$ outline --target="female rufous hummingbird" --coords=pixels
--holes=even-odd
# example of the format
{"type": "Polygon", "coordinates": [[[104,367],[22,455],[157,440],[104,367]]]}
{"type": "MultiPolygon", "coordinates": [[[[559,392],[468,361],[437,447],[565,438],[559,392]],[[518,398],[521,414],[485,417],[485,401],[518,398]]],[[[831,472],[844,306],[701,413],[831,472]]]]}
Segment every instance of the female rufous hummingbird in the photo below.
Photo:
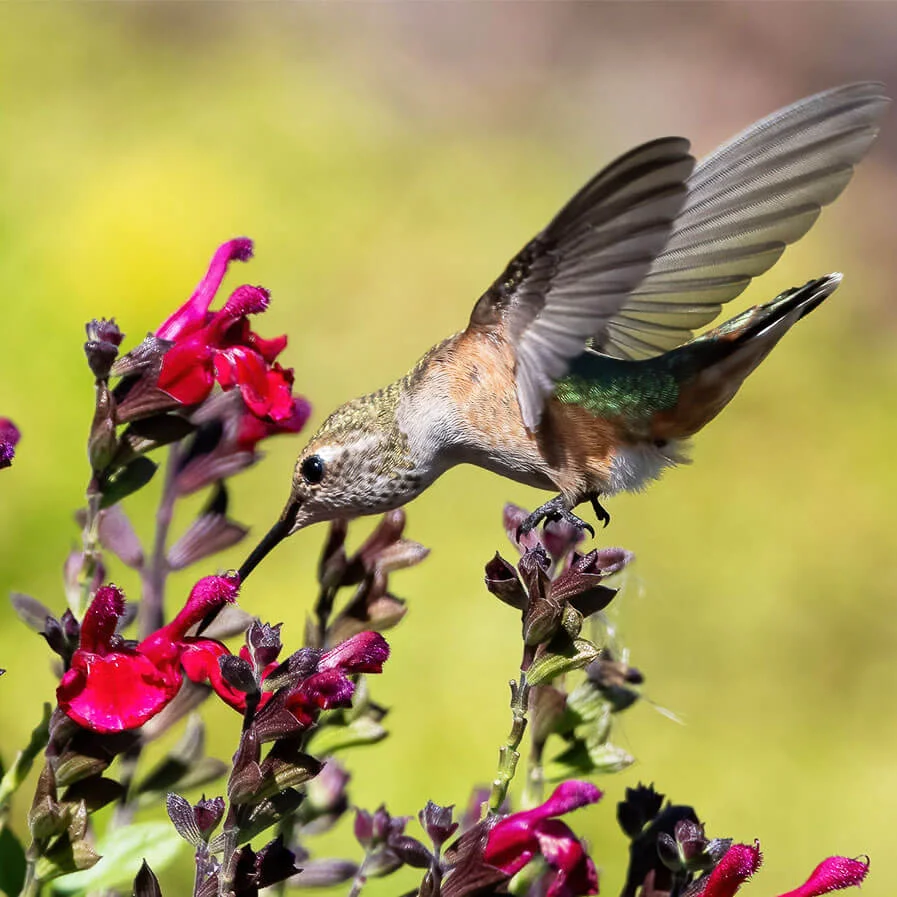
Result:
{"type": "Polygon", "coordinates": [[[640,488],[683,459],[686,441],[717,415],[788,329],[838,288],[840,274],[828,274],[743,313],[698,337],[693,336],[812,226],[823,207],[837,198],[877,134],[879,119],[888,101],[878,83],[857,83],[806,98],[754,124],[697,165],[684,138],[661,138],[633,149],[593,177],[518,254],[476,303],[466,329],[430,349],[409,373],[384,388],[344,404],[326,419],[297,458],[289,501],[280,518],[239,569],[243,579],[281,539],[314,522],[383,512],[408,503],[450,467],[468,462],[530,486],[559,492],[525,520],[523,532],[545,519],[564,519],[591,530],[572,510],[590,500],[601,520],[609,519],[597,498],[640,488]]]}

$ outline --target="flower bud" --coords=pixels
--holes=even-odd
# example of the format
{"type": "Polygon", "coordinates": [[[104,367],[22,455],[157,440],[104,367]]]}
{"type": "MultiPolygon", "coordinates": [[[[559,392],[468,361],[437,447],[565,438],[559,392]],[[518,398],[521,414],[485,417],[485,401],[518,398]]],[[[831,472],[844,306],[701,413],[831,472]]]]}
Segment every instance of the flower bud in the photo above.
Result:
{"type": "Polygon", "coordinates": [[[124,335],[117,326],[114,319],[93,319],[85,326],[87,338],[84,348],[88,363],[95,377],[98,381],[107,379],[113,364],[118,354],[118,349],[123,339],[124,335]]]}
{"type": "Polygon", "coordinates": [[[257,620],[250,625],[247,634],[247,640],[257,670],[263,670],[276,660],[282,648],[280,634],[281,624],[274,625],[264,624],[257,620]]]}
{"type": "Polygon", "coordinates": [[[514,567],[497,553],[494,557],[485,567],[485,581],[487,589],[503,602],[519,610],[525,610],[528,600],[526,593],[514,567]]]}
{"type": "Polygon", "coordinates": [[[222,677],[230,685],[239,691],[249,694],[256,694],[260,691],[252,665],[240,656],[227,654],[217,658],[222,677]]]}
{"type": "Polygon", "coordinates": [[[421,825],[438,851],[444,843],[459,828],[459,823],[452,821],[454,805],[444,807],[436,804],[432,801],[428,801],[426,805],[420,812],[418,816],[421,825]]]}

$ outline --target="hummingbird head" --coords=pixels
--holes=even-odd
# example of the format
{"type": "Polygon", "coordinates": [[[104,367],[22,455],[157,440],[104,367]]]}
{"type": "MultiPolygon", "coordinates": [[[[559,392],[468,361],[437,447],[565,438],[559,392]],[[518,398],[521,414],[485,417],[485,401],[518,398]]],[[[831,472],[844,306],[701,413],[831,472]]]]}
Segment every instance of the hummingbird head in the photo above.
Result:
{"type": "Polygon", "coordinates": [[[407,442],[396,423],[393,403],[386,391],[346,403],[330,415],[298,456],[294,469],[290,499],[279,520],[263,539],[240,569],[241,579],[245,577],[272,548],[287,536],[311,524],[341,518],[350,518],[387,511],[403,505],[422,491],[426,483],[409,459],[407,442]]]}

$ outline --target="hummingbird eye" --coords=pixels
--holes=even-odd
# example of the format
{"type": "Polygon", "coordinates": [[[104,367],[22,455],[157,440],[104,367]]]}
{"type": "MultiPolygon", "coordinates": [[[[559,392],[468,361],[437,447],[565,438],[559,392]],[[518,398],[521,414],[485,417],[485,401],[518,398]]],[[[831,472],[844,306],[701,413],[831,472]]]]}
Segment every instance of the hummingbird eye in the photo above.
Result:
{"type": "Polygon", "coordinates": [[[320,483],[324,476],[325,468],[323,459],[318,455],[311,455],[303,461],[300,469],[303,477],[307,483],[312,484],[320,483]]]}

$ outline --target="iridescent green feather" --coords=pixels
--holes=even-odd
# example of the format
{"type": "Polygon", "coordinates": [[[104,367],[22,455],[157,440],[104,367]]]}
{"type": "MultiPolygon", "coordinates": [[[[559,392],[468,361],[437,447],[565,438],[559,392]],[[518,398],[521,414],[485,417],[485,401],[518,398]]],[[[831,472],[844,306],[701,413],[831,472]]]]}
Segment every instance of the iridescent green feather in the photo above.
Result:
{"type": "Polygon", "coordinates": [[[600,417],[619,418],[634,422],[648,419],[655,413],[673,407],[678,399],[679,389],[676,379],[666,364],[657,363],[661,359],[655,359],[645,362],[629,362],[586,352],[575,360],[568,375],[557,382],[555,396],[563,403],[577,405],[600,417]]]}

